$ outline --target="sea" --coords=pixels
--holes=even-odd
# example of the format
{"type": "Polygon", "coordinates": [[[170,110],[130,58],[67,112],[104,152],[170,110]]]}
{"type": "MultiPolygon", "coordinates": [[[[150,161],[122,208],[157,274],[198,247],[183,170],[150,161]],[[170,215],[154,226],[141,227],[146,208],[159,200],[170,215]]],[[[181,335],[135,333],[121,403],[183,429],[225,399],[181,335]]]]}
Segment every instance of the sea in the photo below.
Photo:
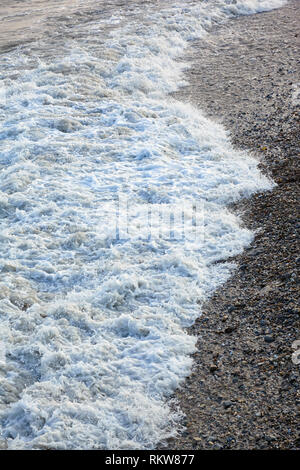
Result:
{"type": "Polygon", "coordinates": [[[234,148],[224,127],[206,117],[203,112],[190,104],[176,100],[171,94],[187,84],[185,72],[191,66],[185,59],[185,53],[194,41],[208,36],[213,29],[242,15],[255,14],[282,6],[284,0],[126,0],[0,0],[0,447],[11,449],[155,449],[158,443],[175,436],[183,429],[183,415],[173,396],[193,368],[192,356],[197,338],[188,334],[187,329],[201,314],[203,304],[228,278],[236,267],[231,259],[252,242],[254,235],[230,209],[230,204],[257,192],[271,190],[275,183],[259,171],[257,158],[244,151],[234,148]]]}

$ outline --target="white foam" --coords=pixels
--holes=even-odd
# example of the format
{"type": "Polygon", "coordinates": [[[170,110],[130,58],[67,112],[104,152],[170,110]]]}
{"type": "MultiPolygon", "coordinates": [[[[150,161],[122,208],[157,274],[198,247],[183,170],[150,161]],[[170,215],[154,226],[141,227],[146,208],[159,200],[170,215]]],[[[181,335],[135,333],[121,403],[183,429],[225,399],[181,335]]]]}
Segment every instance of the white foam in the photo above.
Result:
{"type": "MultiPolygon", "coordinates": [[[[0,215],[2,220],[0,274],[1,291],[0,304],[2,347],[0,356],[1,376],[0,402],[2,434],[11,449],[78,449],[85,448],[136,449],[153,448],[159,440],[175,435],[179,427],[180,411],[171,410],[168,398],[190,372],[195,340],[183,330],[200,315],[202,301],[231,275],[233,264],[216,263],[240,252],[254,237],[226,207],[230,203],[258,191],[272,188],[272,182],[260,174],[256,160],[245,153],[234,150],[224,129],[206,118],[192,106],[177,102],[166,95],[184,83],[183,72],[185,65],[175,60],[184,50],[189,40],[204,35],[210,26],[238,14],[248,14],[280,6],[280,0],[180,3],[148,14],[142,23],[125,22],[118,28],[119,16],[110,21],[115,25],[105,43],[95,22],[89,30],[82,25],[83,39],[69,43],[69,54],[56,57],[41,54],[40,59],[15,52],[0,57],[5,94],[1,94],[0,110],[6,114],[0,129],[0,215]],[[167,236],[168,228],[162,223],[154,225],[151,239],[141,238],[141,225],[147,227],[145,206],[154,210],[171,207],[175,218],[173,239],[167,236]],[[203,210],[204,240],[180,239],[180,216],[185,206],[189,233],[192,229],[192,205],[198,203],[203,210]],[[125,195],[131,221],[127,238],[116,239],[116,195],[125,195]],[[12,72],[19,72],[19,79],[11,79],[12,72]]],[[[40,41],[41,52],[47,45],[40,41]]]]}

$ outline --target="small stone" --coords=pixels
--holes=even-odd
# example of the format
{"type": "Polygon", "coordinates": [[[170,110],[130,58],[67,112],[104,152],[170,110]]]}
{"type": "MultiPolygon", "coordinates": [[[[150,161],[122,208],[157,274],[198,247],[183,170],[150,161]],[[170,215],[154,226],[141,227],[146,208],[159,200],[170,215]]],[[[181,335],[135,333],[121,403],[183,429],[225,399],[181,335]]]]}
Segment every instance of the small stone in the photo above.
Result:
{"type": "Polygon", "coordinates": [[[233,402],[229,400],[225,401],[223,403],[224,408],[226,409],[230,408],[233,404],[233,402]]]}
{"type": "Polygon", "coordinates": [[[214,445],[214,449],[219,450],[220,450],[224,447],[219,443],[217,443],[214,445]]]}
{"type": "Polygon", "coordinates": [[[236,328],[236,327],[232,325],[227,327],[226,327],[224,331],[226,334],[232,333],[236,328]]]}
{"type": "Polygon", "coordinates": [[[268,335],[267,334],[264,338],[265,342],[270,343],[274,342],[275,340],[272,336],[268,335]]]}
{"type": "Polygon", "coordinates": [[[213,372],[217,370],[218,368],[218,366],[214,364],[210,365],[210,371],[213,372]]]}
{"type": "Polygon", "coordinates": [[[272,435],[267,435],[266,437],[265,435],[265,440],[269,442],[274,441],[272,440],[276,440],[276,436],[272,435]]]}

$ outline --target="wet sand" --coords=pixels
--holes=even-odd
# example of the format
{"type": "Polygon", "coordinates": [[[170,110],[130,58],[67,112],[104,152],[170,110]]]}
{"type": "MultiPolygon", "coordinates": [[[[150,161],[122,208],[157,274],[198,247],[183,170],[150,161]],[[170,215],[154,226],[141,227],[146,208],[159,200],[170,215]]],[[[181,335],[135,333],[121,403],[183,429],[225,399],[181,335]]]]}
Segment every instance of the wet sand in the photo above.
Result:
{"type": "MultiPolygon", "coordinates": [[[[8,51],[16,47],[25,45],[32,42],[47,38],[49,39],[49,44],[61,38],[64,42],[68,39],[76,38],[78,34],[76,27],[88,22],[108,19],[113,15],[120,15],[128,16],[141,6],[142,8],[146,4],[151,6],[152,1],[134,0],[129,6],[126,0],[108,0],[110,1],[98,0],[96,2],[92,0],[11,0],[8,4],[0,5],[0,53],[8,51]]],[[[113,27],[109,24],[108,29],[113,27]]]]}
{"type": "Polygon", "coordinates": [[[79,1],[65,0],[58,2],[51,0],[45,3],[45,0],[27,0],[23,1],[17,0],[11,0],[8,4],[0,5],[0,20],[1,24],[0,33],[0,52],[5,52],[19,45],[23,45],[27,43],[38,39],[54,30],[57,31],[60,18],[73,13],[79,9],[79,1]]]}
{"type": "Polygon", "coordinates": [[[208,115],[222,122],[230,132],[233,142],[238,148],[249,149],[260,159],[262,170],[273,177],[278,186],[271,192],[257,195],[238,204],[232,209],[241,214],[246,226],[256,231],[255,241],[243,254],[233,260],[239,265],[236,274],[206,303],[201,316],[188,332],[199,337],[193,371],[176,397],[186,417],[184,421],[185,431],[175,440],[159,448],[180,449],[296,449],[300,447],[299,392],[300,366],[292,362],[292,343],[300,338],[299,323],[299,281],[298,277],[299,255],[299,96],[298,92],[300,84],[299,45],[300,1],[291,1],[287,6],[275,11],[237,19],[218,29],[205,40],[196,42],[187,53],[192,68],[186,73],[190,85],[175,94],[176,98],[190,102],[205,110],[208,115]]]}
{"type": "MultiPolygon", "coordinates": [[[[80,26],[93,22],[109,20],[110,16],[119,15],[128,21],[128,17],[137,15],[142,16],[144,10],[151,8],[157,8],[157,4],[151,0],[134,0],[129,3],[125,0],[97,0],[96,2],[92,0],[12,0],[3,5],[0,3],[0,53],[7,52],[16,47],[25,45],[32,42],[47,38],[51,45],[55,40],[57,48],[57,42],[61,39],[64,43],[67,39],[80,38],[80,26]],[[79,25],[79,31],[76,29],[79,25]]],[[[110,24],[101,29],[111,30],[114,26],[110,24]]],[[[170,0],[160,0],[160,5],[170,3],[170,0]]]]}

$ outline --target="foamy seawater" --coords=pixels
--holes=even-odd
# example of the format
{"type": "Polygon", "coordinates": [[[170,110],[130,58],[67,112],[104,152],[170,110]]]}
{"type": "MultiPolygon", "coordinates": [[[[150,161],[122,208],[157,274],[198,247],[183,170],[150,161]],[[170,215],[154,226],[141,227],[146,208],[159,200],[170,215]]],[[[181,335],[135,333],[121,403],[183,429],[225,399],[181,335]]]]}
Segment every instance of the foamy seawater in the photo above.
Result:
{"type": "Polygon", "coordinates": [[[271,189],[274,184],[259,172],[256,160],[244,152],[234,150],[223,127],[205,118],[199,110],[171,98],[168,94],[184,84],[184,63],[177,60],[191,41],[204,35],[214,25],[241,14],[251,14],[281,6],[282,0],[163,2],[161,9],[155,5],[132,8],[131,15],[120,9],[103,16],[97,12],[85,21],[77,20],[70,36],[70,22],[62,24],[59,34],[37,40],[0,55],[0,336],[0,418],[2,439],[10,449],[152,449],[161,440],[175,435],[180,426],[181,413],[168,400],[190,372],[196,339],[186,334],[185,328],[201,315],[201,305],[208,295],[227,279],[234,267],[230,262],[217,263],[242,251],[252,241],[253,233],[242,227],[239,218],[227,209],[228,204],[258,191],[271,189]],[[160,214],[172,214],[171,219],[160,214]]]}

